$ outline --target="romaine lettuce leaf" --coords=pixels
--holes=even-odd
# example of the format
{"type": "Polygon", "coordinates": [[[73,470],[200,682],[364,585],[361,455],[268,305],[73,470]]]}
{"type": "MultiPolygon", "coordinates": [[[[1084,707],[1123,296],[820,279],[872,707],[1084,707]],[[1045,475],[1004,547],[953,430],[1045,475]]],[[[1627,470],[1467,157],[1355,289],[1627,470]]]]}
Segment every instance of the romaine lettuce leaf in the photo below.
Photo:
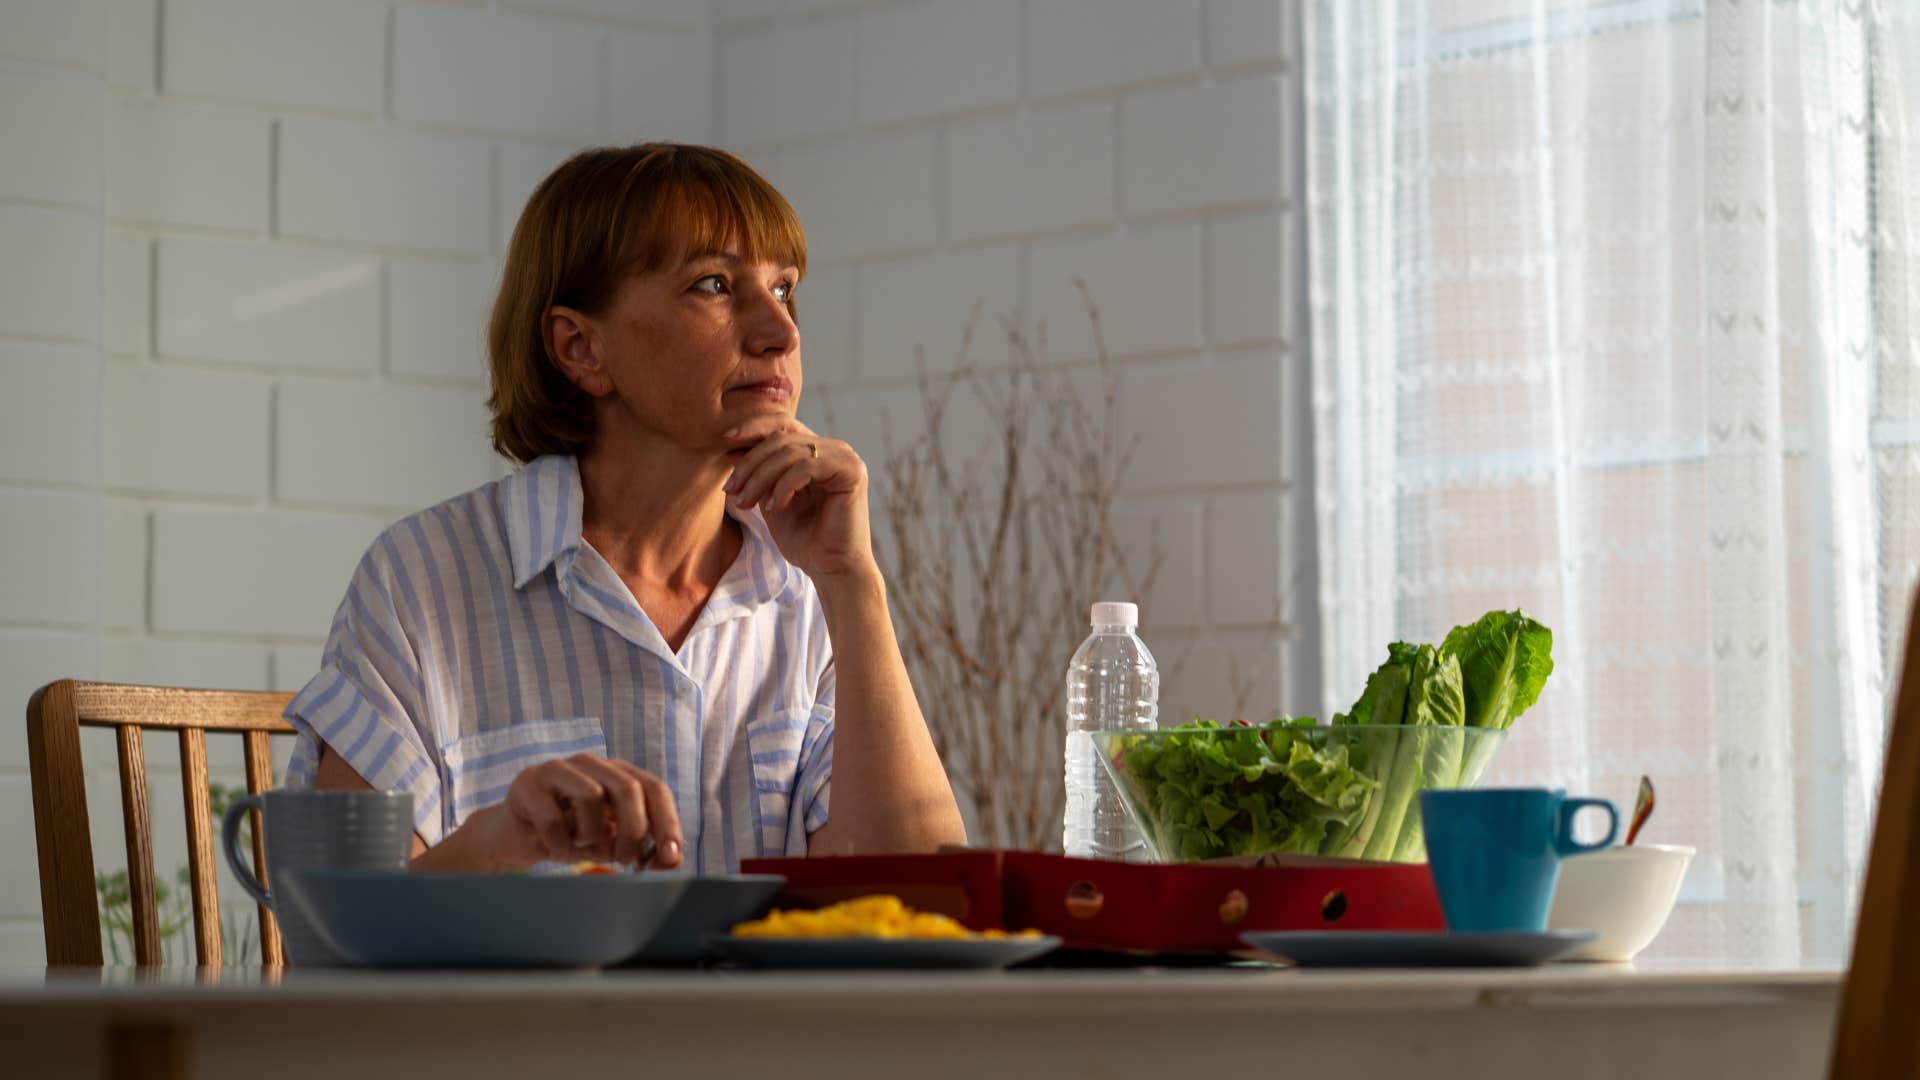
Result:
{"type": "Polygon", "coordinates": [[[1552,669],[1552,631],[1517,610],[1510,612],[1493,611],[1471,624],[1454,628],[1443,641],[1439,652],[1458,659],[1464,682],[1467,722],[1470,726],[1504,729],[1535,703],[1552,669]]]}

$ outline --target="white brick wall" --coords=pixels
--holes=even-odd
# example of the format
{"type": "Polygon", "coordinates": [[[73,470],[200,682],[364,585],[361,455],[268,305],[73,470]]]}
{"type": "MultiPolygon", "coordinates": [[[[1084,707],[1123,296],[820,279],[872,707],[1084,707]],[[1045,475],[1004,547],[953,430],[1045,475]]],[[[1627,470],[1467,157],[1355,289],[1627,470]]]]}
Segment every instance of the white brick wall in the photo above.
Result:
{"type": "Polygon", "coordinates": [[[1036,97],[1115,89],[1199,73],[1202,26],[1198,0],[1029,0],[1028,50],[1028,91],[1036,97]]]}
{"type": "Polygon", "coordinates": [[[253,500],[266,493],[270,380],[255,375],[187,371],[117,362],[108,366],[102,407],[103,479],[109,488],[134,492],[253,500]]]}
{"type": "Polygon", "coordinates": [[[855,23],[845,19],[832,19],[782,28],[721,35],[718,58],[723,75],[718,98],[720,127],[731,141],[743,144],[840,132],[851,124],[853,112],[855,23]]]}
{"type": "Polygon", "coordinates": [[[1208,62],[1216,70],[1248,66],[1273,66],[1285,63],[1295,55],[1298,21],[1292,17],[1293,5],[1272,0],[1205,0],[1206,24],[1205,38],[1208,62]]]}
{"type": "Polygon", "coordinates": [[[119,98],[110,110],[108,129],[108,208],[114,219],[160,225],[251,231],[264,230],[268,225],[271,117],[261,113],[222,107],[181,104],[164,100],[119,98]]]}
{"type": "Polygon", "coordinates": [[[157,72],[158,8],[146,0],[109,0],[107,32],[108,42],[108,81],[113,88],[137,92],[151,92],[156,86],[157,72]]]}
{"type": "Polygon", "coordinates": [[[714,71],[714,53],[711,34],[703,29],[696,33],[608,31],[607,122],[612,140],[623,142],[656,141],[705,141],[711,138],[713,122],[710,92],[714,71]]]}
{"type": "Polygon", "coordinates": [[[425,259],[394,259],[389,263],[387,282],[389,368],[396,374],[468,380],[484,379],[486,324],[499,277],[492,263],[425,259]]]}
{"type": "Polygon", "coordinates": [[[1017,0],[977,0],[961,4],[913,4],[879,10],[858,20],[858,119],[865,123],[878,123],[1013,104],[1019,93],[1019,53],[1007,44],[1017,40],[1020,6],[1017,0]]]}
{"type": "Polygon", "coordinates": [[[0,481],[20,481],[82,486],[98,481],[100,465],[100,361],[95,351],[67,346],[17,343],[0,345],[0,385],[8,389],[0,398],[0,481]]]}
{"type": "Polygon", "coordinates": [[[152,560],[161,568],[151,583],[151,622],[154,630],[226,635],[255,640],[262,636],[303,637],[323,636],[356,563],[381,527],[380,521],[358,516],[185,508],[156,510],[152,538],[152,560]]]}
{"type": "Polygon", "coordinates": [[[371,0],[185,0],[166,0],[162,9],[163,91],[170,95],[228,100],[254,105],[303,107],[371,114],[380,110],[389,4],[371,0]]]}
{"type": "Polygon", "coordinates": [[[600,56],[602,34],[594,28],[453,7],[403,7],[396,15],[394,109],[400,118],[459,128],[577,138],[589,138],[599,130],[600,56]]]}
{"type": "Polygon", "coordinates": [[[101,560],[103,522],[100,499],[89,494],[60,491],[0,491],[0,551],[7,555],[0,563],[0,611],[7,611],[10,621],[25,625],[48,624],[76,628],[92,627],[98,619],[100,598],[97,568],[101,560]]]}
{"type": "Polygon", "coordinates": [[[146,234],[113,229],[108,235],[105,256],[105,297],[103,313],[103,343],[107,352],[124,355],[142,354],[149,349],[152,323],[152,267],[154,244],[146,234]]]}
{"type": "Polygon", "coordinates": [[[275,489],[278,497],[293,503],[416,510],[485,483],[494,476],[491,460],[473,450],[487,445],[487,414],[480,389],[328,382],[289,379],[279,387],[275,489]]]}
{"type": "Polygon", "coordinates": [[[1086,313],[1086,300],[1074,283],[1081,279],[1099,312],[1101,333],[1108,353],[1118,356],[1190,351],[1199,348],[1199,226],[1193,222],[1155,223],[1119,233],[1037,242],[1031,251],[1028,274],[1028,312],[1049,325],[1052,356],[1070,361],[1095,356],[1092,325],[1086,313]]]}
{"type": "Polygon", "coordinates": [[[1290,135],[1284,101],[1287,85],[1281,78],[1254,78],[1226,84],[1177,88],[1140,94],[1122,105],[1121,201],[1129,213],[1141,214],[1169,210],[1201,210],[1238,204],[1271,204],[1291,175],[1280,152],[1290,135]]]}
{"type": "Polygon", "coordinates": [[[11,0],[6,12],[5,33],[0,35],[0,58],[28,61],[41,64],[70,65],[97,72],[103,67],[107,6],[105,0],[11,0]]]}
{"type": "Polygon", "coordinates": [[[845,256],[869,256],[932,246],[938,230],[934,135],[917,133],[886,135],[789,151],[763,165],[800,214],[808,235],[810,254],[826,261],[845,256]]]}
{"type": "Polygon", "coordinates": [[[13,255],[0,262],[0,326],[21,337],[99,344],[102,230],[96,213],[75,212],[32,205],[0,205],[0,253],[33,253],[29,256],[13,255]]]}
{"type": "Polygon", "coordinates": [[[279,226],[287,235],[382,248],[427,249],[478,253],[486,250],[488,213],[487,144],[479,139],[303,116],[280,121],[278,205],[279,226]]]}
{"type": "Polygon", "coordinates": [[[944,188],[947,194],[945,222],[949,238],[957,242],[1029,234],[1046,230],[1111,224],[1116,210],[1114,165],[1115,109],[1111,103],[1095,101],[954,125],[946,134],[944,188]]]}
{"type": "Polygon", "coordinates": [[[829,266],[815,269],[810,266],[807,280],[796,294],[802,337],[804,379],[830,385],[847,383],[854,376],[853,272],[851,268],[829,266]]]}
{"type": "Polygon", "coordinates": [[[178,237],[158,241],[155,311],[159,355],[168,359],[207,360],[254,366],[369,371],[378,366],[381,344],[381,287],[379,258],[367,253],[316,249],[267,243],[178,237]]]}
{"type": "Polygon", "coordinates": [[[950,371],[958,360],[966,323],[966,310],[955,319],[955,301],[970,297],[984,302],[973,339],[982,348],[972,359],[993,365],[1003,361],[997,350],[997,317],[1020,306],[1020,250],[1010,245],[866,263],[858,267],[857,288],[862,304],[855,337],[859,354],[882,362],[875,372],[912,373],[916,345],[923,350],[927,371],[950,371]]]}
{"type": "Polygon", "coordinates": [[[107,93],[97,78],[84,73],[47,69],[0,69],[0,146],[37,148],[34,152],[12,151],[0,156],[0,196],[97,207],[103,174],[104,140],[102,130],[107,93]]]}
{"type": "MultiPolygon", "coordinates": [[[[808,418],[825,423],[829,400],[838,433],[878,459],[884,422],[898,444],[918,431],[915,346],[935,373],[953,366],[971,307],[983,304],[971,358],[988,366],[1005,362],[1001,318],[1046,325],[1048,358],[1093,376],[1094,338],[1075,278],[1086,282],[1121,386],[1121,434],[1141,439],[1116,522],[1128,549],[1144,555],[1156,527],[1167,558],[1159,579],[1142,600],[1145,636],[1169,670],[1161,705],[1172,720],[1231,708],[1234,678],[1247,685],[1254,714],[1312,699],[1283,692],[1287,637],[1273,628],[1309,554],[1297,541],[1299,445],[1290,423],[1298,409],[1296,173],[1295,3],[1270,0],[866,0],[728,0],[719,7],[722,141],[765,167],[801,211],[816,261],[801,295],[808,418]]],[[[972,401],[956,399],[948,423],[950,448],[977,445],[989,422],[972,401]]]]}
{"type": "MultiPolygon", "coordinates": [[[[317,669],[322,642],[355,560],[392,518],[498,475],[484,427],[484,325],[506,236],[533,184],[582,144],[645,138],[713,140],[717,44],[704,0],[9,0],[0,11],[0,267],[0,553],[0,702],[17,718],[33,688],[61,676],[208,686],[297,688],[317,669]]],[[[34,864],[24,739],[16,722],[0,738],[0,858],[17,867],[34,864]]],[[[0,962],[39,957],[38,897],[29,872],[0,889],[0,962]]],[[[122,863],[111,741],[90,739],[96,853],[104,870],[122,863]]],[[[182,861],[176,749],[156,744],[153,802],[161,874],[182,861]]],[[[238,746],[210,748],[222,779],[238,780],[238,746]]]]}

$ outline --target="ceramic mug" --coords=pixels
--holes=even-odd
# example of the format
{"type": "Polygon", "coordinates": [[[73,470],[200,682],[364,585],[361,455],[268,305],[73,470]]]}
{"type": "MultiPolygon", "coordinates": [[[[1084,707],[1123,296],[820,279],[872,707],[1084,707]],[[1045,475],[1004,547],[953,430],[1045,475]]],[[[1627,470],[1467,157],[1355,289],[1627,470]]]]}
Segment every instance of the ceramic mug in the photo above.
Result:
{"type": "Polygon", "coordinates": [[[1608,799],[1568,798],[1562,790],[1542,788],[1429,790],[1419,793],[1431,874],[1450,931],[1544,931],[1562,857],[1608,847],[1618,831],[1618,810],[1608,799]],[[1604,840],[1582,845],[1572,838],[1575,813],[1587,806],[1605,810],[1609,822],[1604,840]]]}
{"type": "Polygon", "coordinates": [[[344,963],[308,919],[300,905],[283,901],[287,872],[298,869],[335,868],[403,870],[407,866],[413,832],[411,795],[370,791],[308,790],[275,790],[238,799],[227,810],[222,825],[222,847],[237,881],[256,901],[273,911],[280,928],[287,962],[300,966],[329,966],[344,963]],[[269,888],[262,888],[237,845],[240,821],[249,810],[261,811],[269,888]]]}

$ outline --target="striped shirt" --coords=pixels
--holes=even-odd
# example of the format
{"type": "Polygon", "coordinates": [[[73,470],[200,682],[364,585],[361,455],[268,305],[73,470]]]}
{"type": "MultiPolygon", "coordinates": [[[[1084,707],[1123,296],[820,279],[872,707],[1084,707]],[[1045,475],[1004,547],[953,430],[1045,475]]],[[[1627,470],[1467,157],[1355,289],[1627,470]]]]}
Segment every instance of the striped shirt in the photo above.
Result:
{"type": "Polygon", "coordinates": [[[613,569],[582,536],[582,486],[574,457],[542,457],[508,477],[402,520],[384,532],[362,558],[335,617],[320,671],[291,701],[285,716],[300,732],[286,773],[288,787],[312,786],[321,741],[378,789],[412,793],[416,832],[433,845],[477,810],[502,800],[517,773],[543,760],[587,752],[627,761],[660,777],[673,790],[691,867],[706,873],[733,872],[742,858],[805,854],[808,835],[827,821],[832,760],[835,674],[822,608],[811,581],[780,554],[757,511],[726,511],[743,527],[744,545],[675,652],[613,569]]]}

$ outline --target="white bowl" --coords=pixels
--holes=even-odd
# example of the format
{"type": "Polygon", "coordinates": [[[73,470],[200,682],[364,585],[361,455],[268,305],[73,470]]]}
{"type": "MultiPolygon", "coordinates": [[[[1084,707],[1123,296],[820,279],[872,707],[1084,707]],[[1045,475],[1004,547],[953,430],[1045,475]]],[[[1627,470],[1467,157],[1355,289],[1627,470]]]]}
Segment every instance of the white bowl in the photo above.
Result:
{"type": "Polygon", "coordinates": [[[1573,856],[1563,859],[1548,919],[1548,930],[1588,930],[1598,932],[1597,938],[1568,955],[1565,959],[1616,962],[1630,961],[1656,937],[1668,919],[1695,848],[1685,846],[1636,844],[1573,856]]]}

